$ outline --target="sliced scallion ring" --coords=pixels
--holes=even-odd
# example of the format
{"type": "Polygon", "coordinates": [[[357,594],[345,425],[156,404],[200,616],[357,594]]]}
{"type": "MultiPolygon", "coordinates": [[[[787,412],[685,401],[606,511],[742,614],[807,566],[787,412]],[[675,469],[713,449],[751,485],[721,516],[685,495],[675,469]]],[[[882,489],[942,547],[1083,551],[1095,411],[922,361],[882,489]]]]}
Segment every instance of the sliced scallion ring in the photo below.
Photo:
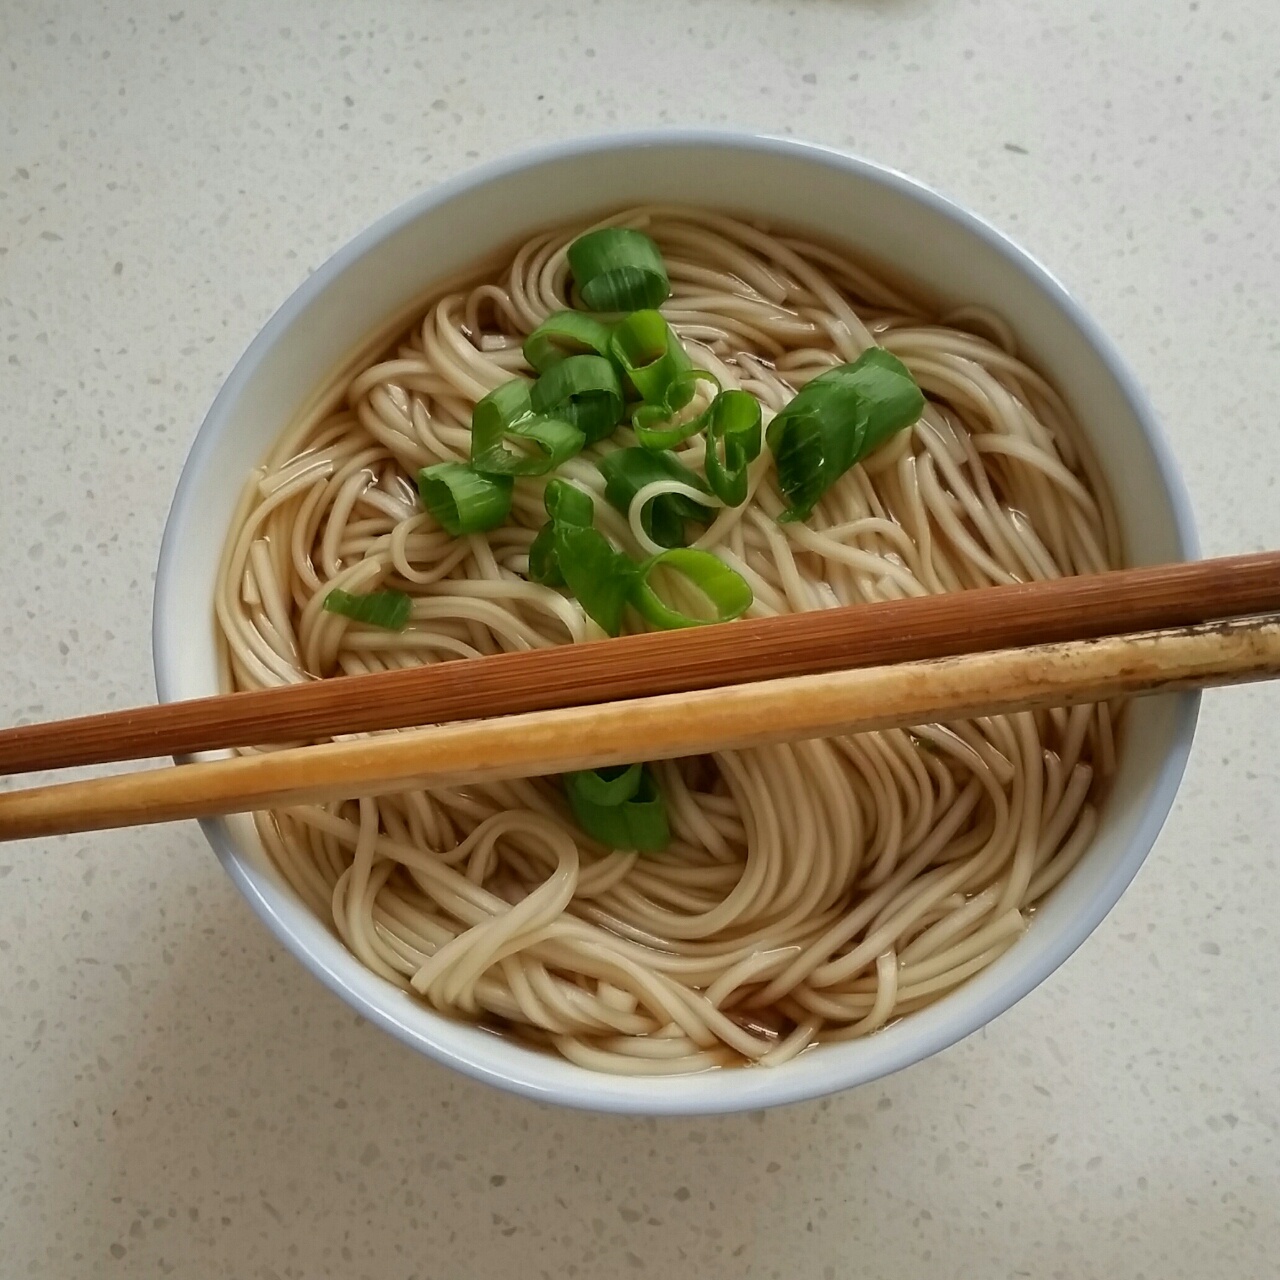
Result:
{"type": "Polygon", "coordinates": [[[610,786],[612,771],[584,771],[564,775],[566,792],[575,820],[584,832],[599,843],[613,849],[658,852],[668,847],[671,836],[665,801],[648,766],[635,765],[624,771],[620,779],[635,780],[634,788],[626,798],[616,803],[601,803],[592,798],[610,786]]]}
{"type": "Polygon", "coordinates": [[[771,422],[765,436],[775,457],[779,486],[790,505],[781,520],[805,520],[827,489],[843,474],[902,429],[915,423],[924,409],[924,396],[904,364],[889,352],[873,346],[855,361],[826,371],[804,387],[771,422]]]}
{"type": "Polygon", "coordinates": [[[482,447],[486,447],[500,439],[505,428],[532,413],[530,398],[530,384],[519,378],[514,378],[501,384],[479,400],[472,413],[473,454],[478,436],[482,447]]]}
{"type": "Polygon", "coordinates": [[[503,523],[510,510],[514,480],[509,476],[481,476],[465,463],[447,462],[422,469],[418,476],[418,488],[424,506],[444,529],[454,537],[487,531],[503,523]]]}
{"type": "Polygon", "coordinates": [[[657,405],[646,404],[637,407],[633,412],[632,424],[638,443],[646,449],[658,451],[669,449],[698,433],[707,425],[706,411],[691,416],[683,422],[673,424],[674,416],[687,407],[695,395],[698,382],[708,382],[719,389],[719,380],[707,370],[692,368],[677,376],[668,386],[663,402],[657,405]]]}
{"type": "Polygon", "coordinates": [[[626,555],[616,550],[604,535],[593,528],[552,521],[555,561],[567,587],[577,599],[588,616],[609,635],[617,635],[620,629],[622,616],[631,594],[637,567],[626,555]]]}
{"type": "Polygon", "coordinates": [[[551,479],[544,489],[544,508],[552,520],[575,525],[591,526],[594,514],[594,500],[588,492],[563,479],[551,479]]]}
{"type": "Polygon", "coordinates": [[[611,328],[583,311],[558,311],[549,316],[527,337],[523,345],[523,354],[532,368],[541,373],[573,355],[590,354],[608,357],[610,353],[611,328]]]}
{"type": "Polygon", "coordinates": [[[589,494],[563,479],[551,479],[544,490],[544,505],[549,518],[535,538],[529,549],[529,576],[532,581],[549,586],[565,585],[556,555],[555,534],[557,524],[591,527],[594,514],[594,502],[589,494]]]}
{"type": "Polygon", "coordinates": [[[576,355],[567,358],[552,366],[534,383],[530,393],[532,410],[536,413],[566,421],[583,433],[587,444],[593,444],[611,435],[623,417],[624,401],[622,389],[616,369],[610,360],[596,355],[576,355]]]}
{"type": "Polygon", "coordinates": [[[650,625],[663,629],[674,629],[729,621],[740,617],[753,604],[754,596],[751,588],[744,578],[709,552],[691,548],[676,548],[651,557],[637,568],[631,602],[650,625]],[[672,572],[684,580],[685,593],[703,598],[713,611],[712,616],[699,616],[663,599],[658,593],[656,577],[662,571],[672,572]]]}
{"type": "Polygon", "coordinates": [[[567,251],[569,265],[583,302],[589,310],[601,312],[626,312],[659,306],[670,295],[670,282],[658,247],[650,237],[633,229],[611,227],[589,232],[570,244],[567,251]]]}
{"type": "MultiPolygon", "coordinates": [[[[631,505],[640,490],[657,481],[675,480],[696,490],[706,491],[705,482],[668,452],[656,453],[644,448],[629,448],[613,451],[600,460],[598,466],[606,481],[605,499],[624,516],[629,516],[631,505]]],[[[641,515],[641,526],[658,546],[674,547],[684,545],[686,521],[693,520],[708,524],[713,517],[713,509],[683,494],[662,494],[648,503],[641,515]]]]}
{"type": "Polygon", "coordinates": [[[560,586],[565,583],[555,555],[555,521],[548,520],[539,531],[530,545],[528,556],[528,577],[532,582],[547,586],[560,586]]]}
{"type": "Polygon", "coordinates": [[[326,612],[344,616],[356,622],[391,631],[402,631],[409,621],[413,601],[406,593],[396,590],[379,591],[367,593],[352,593],[335,587],[325,597],[323,608],[326,612]]]}
{"type": "Polygon", "coordinates": [[[682,343],[660,312],[650,309],[633,312],[614,328],[610,345],[610,353],[642,400],[651,404],[664,404],[671,384],[693,367],[682,343]]]}
{"type": "Polygon", "coordinates": [[[706,448],[704,466],[707,482],[712,492],[728,506],[740,506],[748,495],[748,466],[758,457],[762,447],[761,408],[755,397],[741,390],[728,390],[719,393],[706,412],[706,448]]]}
{"type": "Polygon", "coordinates": [[[528,385],[518,378],[501,385],[478,402],[473,412],[472,425],[471,464],[473,470],[484,475],[526,476],[546,474],[585,448],[585,435],[571,424],[556,418],[535,414],[531,407],[528,385]]]}
{"type": "Polygon", "coordinates": [[[585,447],[586,439],[581,431],[567,422],[554,418],[532,415],[525,419],[508,426],[501,440],[478,452],[474,437],[471,464],[475,471],[484,475],[509,476],[535,476],[545,474],[578,454],[585,447]],[[527,452],[520,448],[521,444],[532,446],[527,452]],[[517,449],[509,447],[514,443],[517,449]]]}
{"type": "Polygon", "coordinates": [[[572,775],[577,795],[596,805],[610,807],[619,805],[632,798],[639,789],[644,766],[638,762],[628,765],[602,767],[594,770],[580,771],[572,775]]]}

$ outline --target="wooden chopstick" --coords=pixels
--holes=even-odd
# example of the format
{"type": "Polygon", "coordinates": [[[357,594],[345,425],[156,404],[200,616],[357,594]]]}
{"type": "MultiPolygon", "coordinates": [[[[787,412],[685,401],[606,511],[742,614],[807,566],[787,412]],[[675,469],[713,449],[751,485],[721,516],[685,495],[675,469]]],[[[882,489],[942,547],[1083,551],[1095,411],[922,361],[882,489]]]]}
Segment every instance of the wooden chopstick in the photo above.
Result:
{"type": "Polygon", "coordinates": [[[1143,568],[745,621],[678,632],[649,633],[577,646],[564,646],[172,703],[0,730],[0,774],[159,756],[179,756],[223,748],[309,741],[338,735],[593,704],[817,673],[1195,624],[1280,610],[1280,552],[1143,568]]]}
{"type": "Polygon", "coordinates": [[[723,688],[535,712],[203,763],[189,764],[0,794],[0,841],[303,804],[413,788],[473,783],[855,732],[1266,678],[1280,674],[1280,619],[1273,617],[1144,634],[1118,636],[749,683],[723,688]]]}

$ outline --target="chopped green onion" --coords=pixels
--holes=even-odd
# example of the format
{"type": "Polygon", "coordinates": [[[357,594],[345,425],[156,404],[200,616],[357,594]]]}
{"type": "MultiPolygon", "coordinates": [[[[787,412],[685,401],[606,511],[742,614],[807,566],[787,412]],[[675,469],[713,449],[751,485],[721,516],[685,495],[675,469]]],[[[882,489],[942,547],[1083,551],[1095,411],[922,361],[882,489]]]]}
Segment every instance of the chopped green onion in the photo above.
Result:
{"type": "Polygon", "coordinates": [[[587,615],[609,635],[617,635],[620,630],[622,615],[631,593],[637,567],[628,557],[614,548],[605,536],[593,528],[553,521],[553,544],[556,563],[566,585],[582,606],[587,615]]]}
{"type": "Polygon", "coordinates": [[[487,531],[499,525],[506,519],[511,505],[513,482],[512,476],[480,476],[467,464],[448,462],[422,469],[418,476],[418,488],[424,506],[444,529],[454,537],[487,531]]]}
{"type": "Polygon", "coordinates": [[[607,634],[616,635],[620,629],[622,616],[630,595],[636,567],[626,555],[616,550],[606,538],[591,526],[595,506],[590,495],[566,481],[554,479],[545,487],[544,502],[549,518],[536,537],[529,550],[529,576],[533,581],[552,586],[566,585],[588,614],[607,634]]]}
{"type": "Polygon", "coordinates": [[[555,555],[555,521],[548,520],[541,528],[530,546],[528,554],[528,576],[532,582],[548,586],[559,586],[565,583],[555,555]]]}
{"type": "Polygon", "coordinates": [[[541,373],[573,355],[593,353],[607,358],[610,353],[611,328],[590,316],[578,311],[559,311],[549,316],[527,337],[523,345],[523,355],[533,369],[541,373]]]}
{"type": "Polygon", "coordinates": [[[804,520],[834,481],[900,430],[915,423],[924,409],[924,397],[908,370],[894,355],[880,348],[869,348],[854,362],[825,371],[802,389],[770,423],[766,438],[775,457],[780,488],[790,504],[783,521],[804,520]]]}
{"type": "Polygon", "coordinates": [[[693,398],[699,381],[711,382],[719,391],[719,382],[715,375],[703,369],[690,369],[674,379],[668,387],[662,404],[639,405],[632,414],[632,425],[639,443],[648,450],[663,450],[671,448],[700,431],[707,423],[706,413],[696,414],[674,426],[669,425],[676,414],[687,406],[693,398]]]}
{"type": "Polygon", "coordinates": [[[619,805],[632,798],[639,789],[644,766],[638,762],[628,765],[608,766],[572,774],[576,794],[594,804],[609,807],[619,805]]]}
{"type": "Polygon", "coordinates": [[[502,430],[532,413],[530,398],[530,384],[518,378],[513,378],[492,390],[477,402],[472,415],[473,438],[476,434],[482,435],[486,445],[501,436],[502,430]]]}
{"type": "Polygon", "coordinates": [[[564,775],[566,792],[575,820],[588,836],[607,847],[628,851],[657,852],[667,848],[671,837],[665,801],[648,766],[633,765],[619,777],[614,770],[584,771],[564,775]],[[592,797],[608,792],[614,782],[626,779],[626,785],[631,787],[634,776],[634,789],[618,803],[602,803],[592,797]]]}
{"type": "Polygon", "coordinates": [[[611,360],[595,355],[576,355],[567,358],[552,366],[534,383],[530,393],[532,409],[537,413],[565,420],[582,432],[588,444],[593,444],[611,434],[622,419],[624,408],[623,391],[611,360]]]}
{"type": "MultiPolygon", "coordinates": [[[[676,480],[695,489],[706,491],[704,481],[669,453],[656,453],[644,448],[628,448],[614,451],[599,461],[598,466],[606,481],[605,497],[608,502],[625,516],[629,511],[636,494],[647,485],[659,480],[676,480]]],[[[659,494],[648,503],[641,515],[642,528],[654,542],[663,547],[682,546],[685,541],[685,524],[688,519],[709,524],[713,509],[683,494],[659,494]]]]}
{"type": "Polygon", "coordinates": [[[591,494],[564,479],[553,479],[547,483],[544,492],[544,506],[551,520],[574,525],[591,526],[594,514],[594,502],[591,494]]]}
{"type": "Polygon", "coordinates": [[[594,514],[594,502],[589,494],[564,480],[551,479],[544,490],[544,502],[549,518],[535,538],[529,549],[529,577],[534,582],[550,586],[559,586],[565,583],[557,561],[555,547],[555,530],[558,524],[591,527],[594,514]]]}
{"type": "Polygon", "coordinates": [[[709,488],[728,506],[739,506],[746,500],[748,489],[748,467],[759,455],[762,446],[761,407],[755,397],[741,390],[729,390],[720,393],[707,411],[707,429],[704,468],[709,488]]]}
{"type": "Polygon", "coordinates": [[[679,338],[658,311],[650,309],[633,312],[614,329],[610,345],[610,354],[624,372],[641,399],[651,404],[662,404],[673,381],[691,369],[692,363],[679,338]]]}
{"type": "Polygon", "coordinates": [[[705,414],[696,414],[675,426],[658,427],[657,422],[670,422],[671,416],[662,406],[645,405],[638,408],[633,416],[632,424],[638,443],[649,451],[658,452],[670,449],[701,431],[705,425],[705,414]]]}
{"type": "Polygon", "coordinates": [[[344,616],[357,622],[391,631],[402,631],[409,621],[412,602],[407,594],[397,590],[379,591],[361,594],[348,592],[339,588],[333,588],[325,597],[323,609],[327,612],[344,616]]]}
{"type": "Polygon", "coordinates": [[[674,629],[732,620],[741,616],[754,601],[752,589],[743,577],[709,552],[691,548],[676,548],[653,556],[638,567],[631,601],[649,624],[662,629],[674,629]],[[655,589],[654,576],[658,570],[670,570],[686,580],[681,586],[704,598],[714,611],[714,617],[700,617],[669,604],[660,597],[655,589]]]}
{"type": "Polygon", "coordinates": [[[542,475],[559,465],[585,448],[585,435],[570,423],[532,413],[528,384],[517,378],[501,385],[478,402],[472,414],[471,468],[482,475],[542,475]],[[515,451],[508,447],[508,440],[533,447],[527,451],[515,451]]]}
{"type": "Polygon", "coordinates": [[[498,441],[479,451],[474,433],[471,465],[479,474],[495,476],[524,476],[543,475],[576,455],[585,447],[586,439],[582,432],[568,423],[555,418],[533,415],[507,427],[498,441]],[[534,446],[531,452],[514,451],[507,446],[507,440],[534,446]]]}
{"type": "Polygon", "coordinates": [[[624,312],[657,307],[670,295],[670,282],[658,247],[650,237],[636,230],[610,227],[587,233],[572,243],[567,252],[569,265],[583,302],[591,311],[624,312]]]}
{"type": "Polygon", "coordinates": [[[528,453],[514,452],[499,442],[478,456],[473,451],[472,467],[483,474],[524,476],[545,474],[580,453],[586,444],[586,437],[578,428],[560,419],[535,415],[508,427],[506,433],[508,438],[533,445],[535,451],[528,453]]]}

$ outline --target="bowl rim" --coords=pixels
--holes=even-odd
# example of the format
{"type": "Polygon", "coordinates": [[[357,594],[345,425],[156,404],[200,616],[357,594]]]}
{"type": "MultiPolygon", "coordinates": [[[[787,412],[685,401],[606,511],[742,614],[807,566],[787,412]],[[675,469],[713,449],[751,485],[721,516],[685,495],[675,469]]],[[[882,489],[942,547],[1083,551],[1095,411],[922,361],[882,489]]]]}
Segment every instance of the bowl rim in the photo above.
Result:
{"type": "MultiPolygon", "coordinates": [[[[1185,559],[1200,558],[1200,548],[1190,497],[1161,424],[1135,375],[1099,324],[1044,265],[991,224],[920,181],[886,165],[819,144],[756,132],[705,128],[671,128],[602,133],[545,143],[468,169],[409,198],[346,242],[290,294],[248,345],[215,396],[195,436],[182,469],[162,536],[153,597],[152,646],[156,688],[161,703],[178,699],[176,654],[166,642],[164,621],[182,568],[179,528],[229,411],[275,344],[335,280],[379,244],[430,211],[469,190],[553,162],[607,152],[655,148],[732,150],[783,156],[834,169],[911,199],[981,240],[1031,281],[1080,333],[1114,378],[1145,438],[1170,505],[1179,551],[1185,559]]],[[[221,819],[201,820],[201,829],[228,875],[272,934],[310,972],[359,1013],[408,1046],[472,1078],[533,1099],[585,1110],[648,1115],[705,1115],[754,1109],[818,1098],[879,1079],[956,1044],[1011,1008],[1060,967],[1111,911],[1149,853],[1169,813],[1187,763],[1199,710],[1199,693],[1177,694],[1175,724],[1131,842],[1095,893],[1060,931],[1054,945],[1018,968],[982,1000],[939,1013],[917,1037],[904,1041],[864,1071],[794,1077],[785,1067],[767,1072],[734,1072],[730,1087],[723,1072],[673,1078],[655,1086],[651,1078],[602,1076],[600,1096],[592,1096],[481,1064],[402,1021],[391,1008],[359,991],[295,932],[253,876],[221,819]]]]}

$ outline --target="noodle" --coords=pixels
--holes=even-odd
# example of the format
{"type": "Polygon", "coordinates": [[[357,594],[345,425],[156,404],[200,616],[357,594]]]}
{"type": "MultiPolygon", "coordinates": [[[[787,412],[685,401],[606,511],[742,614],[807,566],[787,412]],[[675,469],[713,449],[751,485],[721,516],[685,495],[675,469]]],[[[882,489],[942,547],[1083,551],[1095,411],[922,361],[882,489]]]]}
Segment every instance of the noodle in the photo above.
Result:
{"type": "MultiPolygon", "coordinates": [[[[1081,858],[1097,825],[1098,788],[1114,765],[1113,714],[1103,705],[776,746],[656,765],[674,836],[666,852],[643,856],[603,849],[577,829],[556,779],[519,780],[256,815],[265,851],[299,896],[368,968],[448,1015],[481,1021],[592,1069],[650,1075],[789,1061],[814,1043],[862,1037],[944,995],[1002,954],[1026,926],[1033,907],[1081,858]]],[[[715,509],[695,546],[717,554],[753,587],[753,617],[1086,572],[1120,563],[1119,534],[1087,442],[1054,389],[1018,359],[1004,322],[971,307],[941,320],[837,249],[705,211],[645,206],[604,221],[646,230],[669,263],[673,294],[663,309],[697,365],[760,399],[767,419],[818,374],[879,341],[907,365],[928,398],[923,417],[830,487],[806,522],[787,524],[767,451],[750,466],[748,502],[715,509]]],[[[519,343],[550,312],[572,304],[565,249],[584,226],[541,233],[425,300],[410,328],[386,335],[328,384],[276,445],[250,483],[225,550],[215,599],[228,687],[251,688],[588,640],[603,634],[569,594],[527,580],[528,549],[542,521],[541,478],[520,481],[507,525],[487,535],[450,538],[418,507],[413,477],[420,467],[469,456],[471,405],[525,366],[519,343]],[[414,603],[406,631],[378,631],[322,609],[332,588],[407,591],[414,603]]],[[[597,525],[631,556],[657,550],[638,518],[644,501],[688,487],[660,480],[642,489],[627,518],[607,506],[596,458],[635,439],[626,425],[558,470],[596,498],[597,525]]],[[[694,435],[677,454],[698,471],[706,445],[694,435]]]]}

